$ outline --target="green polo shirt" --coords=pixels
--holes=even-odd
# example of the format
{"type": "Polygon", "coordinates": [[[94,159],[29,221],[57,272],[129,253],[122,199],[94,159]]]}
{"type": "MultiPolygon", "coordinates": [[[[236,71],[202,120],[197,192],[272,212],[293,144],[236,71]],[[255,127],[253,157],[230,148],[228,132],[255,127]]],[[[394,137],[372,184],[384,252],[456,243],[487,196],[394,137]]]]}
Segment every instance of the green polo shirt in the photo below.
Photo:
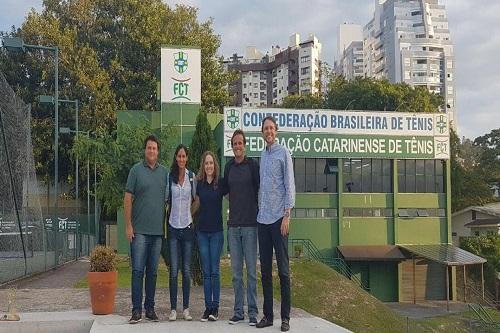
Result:
{"type": "Polygon", "coordinates": [[[150,235],[163,235],[164,208],[165,200],[165,191],[167,184],[167,169],[161,165],[157,163],[154,168],[150,168],[144,160],[134,165],[129,172],[125,191],[133,195],[132,208],[132,225],[135,233],[150,235]]]}

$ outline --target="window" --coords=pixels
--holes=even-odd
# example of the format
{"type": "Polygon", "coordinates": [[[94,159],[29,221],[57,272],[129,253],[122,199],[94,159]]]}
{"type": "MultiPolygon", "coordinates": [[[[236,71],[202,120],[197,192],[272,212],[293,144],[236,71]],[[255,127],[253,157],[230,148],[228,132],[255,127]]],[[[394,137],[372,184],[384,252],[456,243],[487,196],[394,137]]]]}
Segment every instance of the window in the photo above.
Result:
{"type": "Polygon", "coordinates": [[[308,55],[306,56],[302,56],[300,60],[301,63],[306,63],[310,61],[310,56],[308,55]]]}
{"type": "Polygon", "coordinates": [[[304,75],[309,74],[310,72],[310,67],[305,67],[301,69],[301,74],[304,75]]]}
{"type": "Polygon", "coordinates": [[[440,160],[398,160],[398,191],[402,193],[444,193],[444,179],[443,168],[444,161],[440,160]]]}
{"type": "Polygon", "coordinates": [[[344,189],[345,192],[362,193],[392,193],[392,160],[372,159],[343,159],[344,189]]]}
{"type": "Polygon", "coordinates": [[[337,209],[325,208],[313,209],[307,208],[309,209],[301,208],[294,208],[291,212],[291,217],[294,218],[317,218],[315,219],[322,218],[337,218],[338,214],[337,209]]]}
{"type": "Polygon", "coordinates": [[[337,159],[307,158],[294,158],[294,169],[296,192],[334,193],[338,193],[337,184],[337,176],[338,172],[337,159]]]}
{"type": "Polygon", "coordinates": [[[421,15],[421,11],[413,11],[412,13],[411,11],[411,16],[421,15]]]}
{"type": "Polygon", "coordinates": [[[344,208],[344,217],[393,217],[393,215],[392,208],[344,208]]]}
{"type": "Polygon", "coordinates": [[[413,218],[418,217],[446,217],[446,210],[441,208],[436,209],[434,208],[399,208],[398,211],[398,216],[401,217],[409,217],[413,218]]]}

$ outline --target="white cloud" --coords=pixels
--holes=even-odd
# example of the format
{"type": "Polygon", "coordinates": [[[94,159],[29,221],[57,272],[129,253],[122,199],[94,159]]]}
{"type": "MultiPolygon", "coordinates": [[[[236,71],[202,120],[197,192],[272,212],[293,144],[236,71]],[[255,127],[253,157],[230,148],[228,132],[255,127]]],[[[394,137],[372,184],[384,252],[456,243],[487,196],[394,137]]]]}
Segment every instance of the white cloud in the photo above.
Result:
{"type": "Polygon", "coordinates": [[[42,0],[3,0],[1,4],[0,17],[0,31],[10,31],[12,26],[20,27],[29,11],[33,8],[39,11],[42,7],[42,0]]]}
{"type": "Polygon", "coordinates": [[[446,6],[451,34],[453,39],[456,62],[456,87],[459,135],[474,138],[500,127],[499,107],[500,103],[496,97],[500,89],[500,64],[497,59],[500,51],[500,28],[498,24],[500,9],[500,2],[488,1],[446,0],[442,2],[446,6]]]}

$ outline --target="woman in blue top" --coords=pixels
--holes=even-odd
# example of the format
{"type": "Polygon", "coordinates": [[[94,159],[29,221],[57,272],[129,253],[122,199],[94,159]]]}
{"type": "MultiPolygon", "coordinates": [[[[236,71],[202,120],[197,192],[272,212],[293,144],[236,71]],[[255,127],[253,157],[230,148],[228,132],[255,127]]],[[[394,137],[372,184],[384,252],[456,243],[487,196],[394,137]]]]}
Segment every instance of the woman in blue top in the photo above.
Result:
{"type": "Polygon", "coordinates": [[[182,144],[176,148],[174,158],[171,166],[167,188],[167,197],[170,203],[170,210],[168,230],[168,240],[170,256],[169,288],[170,294],[171,312],[169,316],[169,321],[175,321],[177,318],[177,297],[178,273],[181,263],[182,277],[183,305],[183,316],[185,320],[192,320],[189,310],[189,301],[191,278],[191,270],[190,272],[194,234],[191,211],[191,205],[195,197],[196,189],[196,179],[193,173],[186,168],[188,156],[188,149],[182,144]]]}
{"type": "Polygon", "coordinates": [[[196,193],[200,203],[199,216],[199,220],[197,226],[197,234],[203,277],[203,281],[205,301],[205,310],[200,321],[216,321],[218,318],[218,311],[220,296],[220,257],[223,246],[222,204],[223,192],[222,183],[219,178],[220,172],[219,166],[215,156],[212,152],[208,151],[203,154],[197,179],[198,183],[196,193]]]}

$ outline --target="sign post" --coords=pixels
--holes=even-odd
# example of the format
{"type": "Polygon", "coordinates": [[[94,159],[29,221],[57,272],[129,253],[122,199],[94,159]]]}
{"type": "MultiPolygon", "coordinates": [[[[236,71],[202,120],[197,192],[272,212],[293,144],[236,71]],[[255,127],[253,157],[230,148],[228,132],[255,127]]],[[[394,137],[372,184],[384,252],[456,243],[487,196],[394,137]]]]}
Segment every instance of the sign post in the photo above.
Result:
{"type": "Polygon", "coordinates": [[[161,51],[161,100],[162,110],[160,118],[160,128],[171,122],[180,129],[180,143],[186,142],[184,127],[195,127],[191,120],[194,106],[197,114],[201,100],[201,49],[178,47],[164,47],[161,51]],[[188,111],[188,116],[183,115],[188,111]],[[176,110],[178,110],[178,114],[174,114],[176,110]]]}

